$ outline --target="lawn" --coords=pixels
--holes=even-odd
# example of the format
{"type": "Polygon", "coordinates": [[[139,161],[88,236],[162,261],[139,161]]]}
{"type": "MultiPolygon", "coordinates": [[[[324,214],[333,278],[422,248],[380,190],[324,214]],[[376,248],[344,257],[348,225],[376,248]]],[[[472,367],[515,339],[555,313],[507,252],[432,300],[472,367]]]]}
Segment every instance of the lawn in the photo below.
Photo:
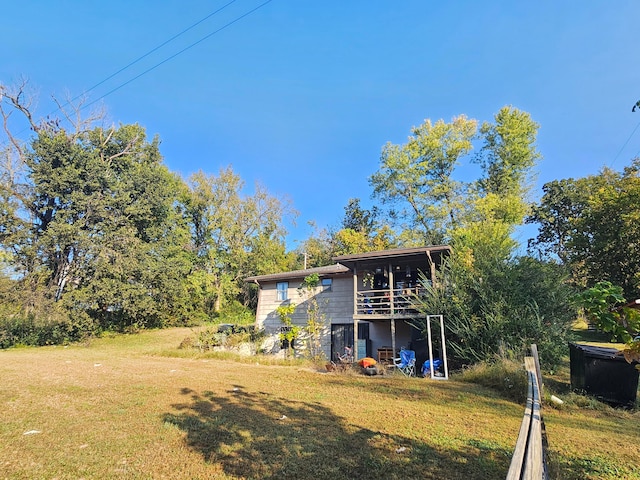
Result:
{"type": "MultiPolygon", "coordinates": [[[[174,329],[95,340],[88,344],[64,347],[24,348],[0,351],[0,478],[15,479],[205,479],[270,478],[293,479],[497,479],[505,477],[525,406],[504,399],[492,390],[456,380],[440,381],[392,376],[367,377],[359,375],[319,372],[305,365],[271,365],[259,358],[238,361],[209,358],[176,349],[182,340],[193,332],[188,329],[174,329]]],[[[547,427],[552,478],[575,479],[640,478],[640,413],[593,407],[587,403],[559,410],[545,406],[543,411],[547,427]]]]}

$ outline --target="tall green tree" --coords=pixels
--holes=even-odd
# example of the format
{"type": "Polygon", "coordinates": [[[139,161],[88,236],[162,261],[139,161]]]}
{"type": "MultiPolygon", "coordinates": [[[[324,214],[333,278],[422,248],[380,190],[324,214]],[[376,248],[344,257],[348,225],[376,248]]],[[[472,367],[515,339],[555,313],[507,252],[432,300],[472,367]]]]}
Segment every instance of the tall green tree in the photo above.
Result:
{"type": "Polygon", "coordinates": [[[493,123],[484,122],[480,130],[483,143],[473,161],[479,164],[482,172],[480,178],[470,184],[465,202],[464,215],[456,228],[450,232],[449,237],[457,251],[469,250],[475,262],[475,268],[481,270],[494,271],[497,263],[509,261],[518,245],[513,236],[516,227],[522,224],[530,208],[528,200],[533,174],[533,169],[540,156],[536,146],[536,138],[539,125],[533,121],[528,113],[506,105],[495,115],[493,123]]]}
{"type": "Polygon", "coordinates": [[[400,145],[389,143],[383,147],[379,170],[370,177],[369,182],[373,189],[373,196],[394,209],[391,215],[404,221],[404,230],[412,232],[420,243],[432,244],[443,243],[445,239],[445,232],[458,225],[463,204],[464,192],[464,185],[453,177],[453,173],[461,158],[472,150],[472,143],[477,131],[477,121],[462,115],[454,118],[450,124],[442,120],[432,123],[429,119],[417,127],[413,127],[407,143],[400,145]]]}
{"type": "Polygon", "coordinates": [[[314,222],[309,222],[309,225],[313,228],[313,232],[300,244],[296,250],[298,259],[297,266],[298,269],[318,267],[328,265],[332,263],[332,258],[336,253],[334,247],[333,239],[331,233],[326,229],[322,228],[318,228],[314,222]]]}
{"type": "Polygon", "coordinates": [[[541,156],[536,147],[536,141],[539,125],[531,118],[530,114],[506,105],[495,115],[493,123],[484,122],[480,130],[483,145],[474,161],[480,165],[483,173],[476,183],[476,190],[480,198],[476,210],[486,217],[481,220],[493,220],[512,225],[522,224],[529,207],[528,198],[532,184],[534,167],[541,156]]]}
{"type": "Polygon", "coordinates": [[[4,101],[0,109],[5,121],[5,132],[13,148],[4,158],[2,176],[3,224],[7,226],[0,237],[3,248],[11,252],[15,271],[24,288],[38,290],[42,297],[65,306],[71,316],[90,319],[103,328],[120,328],[163,324],[183,319],[185,315],[176,299],[182,297],[182,280],[189,270],[189,259],[185,248],[188,231],[179,211],[178,193],[181,187],[181,181],[165,169],[158,148],[159,140],[147,141],[144,129],[136,124],[113,127],[92,127],[89,123],[79,122],[67,131],[58,120],[35,121],[19,87],[17,94],[5,89],[4,101]],[[28,142],[20,143],[9,129],[7,120],[15,112],[23,113],[34,134],[28,142]],[[169,274],[160,275],[169,265],[173,267],[169,274]]]}
{"type": "Polygon", "coordinates": [[[402,244],[445,242],[453,244],[454,252],[442,268],[443,281],[434,284],[424,281],[426,294],[420,300],[422,309],[426,314],[441,313],[445,315],[448,338],[458,363],[469,363],[492,358],[506,351],[519,356],[532,341],[539,344],[541,354],[549,366],[558,362],[572,319],[572,306],[565,301],[570,295],[563,270],[558,264],[516,256],[517,244],[512,234],[528,212],[528,196],[535,165],[540,156],[536,146],[538,126],[526,112],[507,106],[498,111],[491,123],[485,122],[477,133],[477,122],[461,115],[448,124],[441,120],[433,124],[429,121],[412,131],[413,135],[405,145],[386,145],[383,149],[380,169],[370,180],[376,197],[408,219],[400,235],[402,244]],[[481,173],[478,179],[464,183],[455,179],[455,169],[464,160],[479,164],[481,173]],[[478,153],[471,157],[472,140],[480,146],[478,153]]]}
{"type": "MultiPolygon", "coordinates": [[[[407,143],[402,145],[387,144],[383,147],[379,169],[370,179],[374,197],[391,207],[388,216],[407,220],[401,227],[400,242],[426,244],[451,242],[460,239],[493,238],[506,245],[516,225],[521,224],[528,210],[527,196],[530,190],[533,168],[540,156],[535,144],[538,126],[527,113],[507,105],[497,112],[493,122],[483,122],[478,137],[477,126],[478,122],[463,115],[455,117],[450,124],[440,120],[434,123],[428,120],[418,127],[414,127],[407,143]],[[456,169],[463,160],[479,163],[482,175],[475,181],[462,182],[455,178],[456,169]],[[481,141],[478,155],[470,156],[474,141],[481,141]]],[[[516,247],[513,242],[508,248],[516,247]]]]}
{"type": "Polygon", "coordinates": [[[592,287],[600,281],[607,281],[622,287],[625,296],[629,298],[640,298],[640,253],[637,241],[640,230],[639,224],[640,218],[640,160],[635,160],[620,173],[606,168],[598,174],[576,179],[568,179],[550,182],[543,187],[544,194],[539,204],[535,206],[528,222],[539,224],[539,233],[531,247],[544,254],[555,255],[571,269],[574,283],[581,287],[592,287]]]}
{"type": "Polygon", "coordinates": [[[345,212],[340,229],[331,233],[331,239],[333,255],[355,254],[370,251],[386,250],[395,246],[395,234],[390,226],[379,221],[380,210],[375,206],[371,209],[365,209],[360,206],[360,200],[352,197],[345,208],[345,212]]]}
{"type": "MultiPolygon", "coordinates": [[[[253,195],[243,195],[244,182],[231,168],[221,169],[217,176],[198,172],[192,176],[189,183],[191,192],[187,204],[187,214],[192,226],[193,250],[196,256],[195,268],[190,277],[192,292],[208,315],[215,315],[227,304],[235,300],[243,299],[244,277],[284,270],[292,264],[292,257],[285,252],[284,237],[286,230],[283,222],[295,216],[295,212],[288,203],[270,195],[262,186],[257,185],[253,195]]],[[[245,304],[252,300],[244,295],[245,304]]]]}

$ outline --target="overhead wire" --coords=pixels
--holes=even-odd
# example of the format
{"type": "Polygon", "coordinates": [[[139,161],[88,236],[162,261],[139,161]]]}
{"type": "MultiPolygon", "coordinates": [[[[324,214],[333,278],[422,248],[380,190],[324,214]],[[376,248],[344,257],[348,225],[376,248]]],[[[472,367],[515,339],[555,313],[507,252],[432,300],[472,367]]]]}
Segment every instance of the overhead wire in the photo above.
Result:
{"type": "MultiPolygon", "coordinates": [[[[136,80],[185,52],[260,9],[274,0],[266,0],[266,1],[241,15],[235,18],[216,30],[208,34],[172,55],[168,57],[132,78],[122,83],[96,99],[81,106],[78,110],[83,110],[94,104],[120,89],[136,80]]],[[[137,58],[120,69],[102,80],[80,94],[63,104],[46,116],[49,117],[65,107],[129,68],[195,27],[218,13],[236,1],[232,0],[224,5],[183,30],[141,56],[137,58]]]]}
{"type": "MultiPolygon", "coordinates": [[[[72,103],[106,82],[134,65],[171,42],[220,12],[237,0],[232,0],[188,27],[184,29],[159,45],[155,47],[118,70],[84,91],[80,94],[68,101],[63,107],[72,103]]],[[[53,114],[57,112],[60,108],[51,113],[53,114]]]]}
{"type": "Polygon", "coordinates": [[[266,0],[266,1],[254,8],[243,14],[214,31],[210,33],[193,43],[149,68],[132,78],[121,84],[94,100],[82,106],[80,110],[87,108],[99,101],[150,72],[185,52],[223,30],[234,24],[273,1],[274,0],[266,0]]]}
{"type": "Polygon", "coordinates": [[[640,122],[638,122],[638,123],[633,130],[627,139],[617,153],[613,159],[610,164],[611,168],[615,162],[618,158],[633,136],[640,126],[640,122]]]}

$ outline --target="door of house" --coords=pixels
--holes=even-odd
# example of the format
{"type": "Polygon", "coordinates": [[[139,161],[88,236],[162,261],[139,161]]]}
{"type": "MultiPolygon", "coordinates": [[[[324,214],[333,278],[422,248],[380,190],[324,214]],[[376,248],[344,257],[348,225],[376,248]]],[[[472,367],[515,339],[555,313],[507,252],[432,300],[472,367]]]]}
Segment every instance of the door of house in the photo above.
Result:
{"type": "MultiPolygon", "coordinates": [[[[345,347],[353,347],[353,339],[354,335],[353,324],[331,324],[331,359],[335,361],[337,358],[337,354],[343,355],[345,352],[345,347]]],[[[370,346],[369,345],[369,323],[359,323],[358,328],[358,343],[361,344],[357,347],[358,358],[362,358],[369,355],[370,346]]]]}

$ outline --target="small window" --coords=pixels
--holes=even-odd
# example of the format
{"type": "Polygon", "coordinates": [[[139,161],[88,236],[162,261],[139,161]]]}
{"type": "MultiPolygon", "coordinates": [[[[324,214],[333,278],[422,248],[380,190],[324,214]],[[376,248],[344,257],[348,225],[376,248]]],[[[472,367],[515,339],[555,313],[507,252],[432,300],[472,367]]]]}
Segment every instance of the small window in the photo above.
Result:
{"type": "Polygon", "coordinates": [[[283,301],[288,300],[288,282],[278,282],[276,287],[277,291],[277,300],[279,301],[283,301]]]}
{"type": "Polygon", "coordinates": [[[330,292],[332,289],[332,279],[330,278],[323,278],[321,282],[323,292],[330,292]]]}

